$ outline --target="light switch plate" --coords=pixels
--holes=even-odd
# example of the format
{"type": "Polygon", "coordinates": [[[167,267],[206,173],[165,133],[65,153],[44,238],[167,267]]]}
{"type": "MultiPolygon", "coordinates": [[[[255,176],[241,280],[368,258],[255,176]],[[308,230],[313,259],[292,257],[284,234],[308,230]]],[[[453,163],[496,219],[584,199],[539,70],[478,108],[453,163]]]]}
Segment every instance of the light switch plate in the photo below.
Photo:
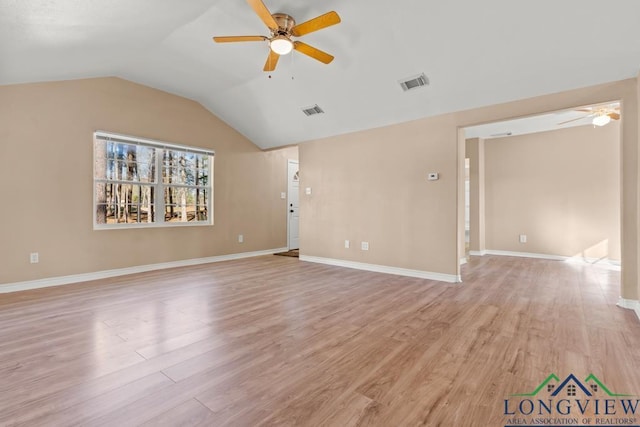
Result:
{"type": "Polygon", "coordinates": [[[312,194],[312,190],[311,187],[306,187],[305,192],[306,195],[310,195],[312,194]]]}
{"type": "Polygon", "coordinates": [[[281,192],[280,198],[284,200],[285,198],[286,200],[286,194],[285,192],[281,192]]]}
{"type": "Polygon", "coordinates": [[[429,173],[428,176],[428,180],[433,181],[438,180],[439,178],[439,173],[435,172],[433,173],[429,173]]]}

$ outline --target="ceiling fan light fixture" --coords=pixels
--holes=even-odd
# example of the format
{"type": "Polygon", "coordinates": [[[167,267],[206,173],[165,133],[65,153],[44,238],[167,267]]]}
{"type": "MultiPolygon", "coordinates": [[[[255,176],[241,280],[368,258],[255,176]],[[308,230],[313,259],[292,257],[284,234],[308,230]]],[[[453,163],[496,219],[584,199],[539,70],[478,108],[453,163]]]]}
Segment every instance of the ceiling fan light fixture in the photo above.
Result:
{"type": "Polygon", "coordinates": [[[273,52],[279,55],[285,55],[289,53],[293,50],[293,44],[291,40],[287,37],[283,35],[279,35],[270,41],[270,47],[273,52]]]}
{"type": "Polygon", "coordinates": [[[593,118],[592,123],[593,125],[598,126],[604,126],[608,124],[611,120],[611,116],[604,114],[597,116],[593,118]]]}

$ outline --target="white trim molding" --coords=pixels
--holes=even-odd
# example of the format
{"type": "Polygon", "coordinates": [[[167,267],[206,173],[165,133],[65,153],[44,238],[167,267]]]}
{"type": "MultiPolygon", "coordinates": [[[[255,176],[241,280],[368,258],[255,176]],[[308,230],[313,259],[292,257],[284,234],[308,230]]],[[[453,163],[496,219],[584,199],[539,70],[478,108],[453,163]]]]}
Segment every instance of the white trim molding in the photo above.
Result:
{"type": "Polygon", "coordinates": [[[483,256],[487,254],[486,250],[481,250],[483,251],[469,251],[469,255],[474,256],[483,256]]]}
{"type": "Polygon", "coordinates": [[[556,255],[535,253],[494,250],[485,250],[482,255],[492,255],[503,256],[520,257],[542,259],[591,264],[605,265],[614,269],[620,269],[620,263],[621,262],[607,259],[582,257],[583,256],[572,256],[574,257],[556,255]]]}
{"type": "Polygon", "coordinates": [[[506,256],[519,257],[534,258],[541,259],[558,260],[563,261],[569,258],[567,257],[556,255],[544,254],[536,253],[520,252],[497,250],[485,250],[484,253],[486,255],[491,255],[506,256]]]}
{"type": "Polygon", "coordinates": [[[317,263],[335,266],[355,269],[403,276],[420,278],[424,279],[454,283],[461,283],[461,276],[416,270],[373,264],[328,258],[312,256],[300,255],[300,260],[308,262],[317,263]]]}
{"type": "Polygon", "coordinates": [[[119,276],[164,269],[196,265],[219,262],[273,254],[279,252],[284,252],[289,250],[286,247],[261,251],[239,253],[217,256],[145,265],[73,275],[63,276],[12,283],[0,284],[0,293],[6,293],[43,288],[96,280],[119,276]]]}
{"type": "Polygon", "coordinates": [[[631,300],[620,297],[619,302],[618,300],[617,306],[618,306],[625,309],[633,310],[639,319],[640,319],[640,301],[636,300],[631,300]]]}
{"type": "Polygon", "coordinates": [[[467,257],[463,257],[458,261],[460,261],[460,265],[463,265],[467,263],[468,261],[467,257]]]}

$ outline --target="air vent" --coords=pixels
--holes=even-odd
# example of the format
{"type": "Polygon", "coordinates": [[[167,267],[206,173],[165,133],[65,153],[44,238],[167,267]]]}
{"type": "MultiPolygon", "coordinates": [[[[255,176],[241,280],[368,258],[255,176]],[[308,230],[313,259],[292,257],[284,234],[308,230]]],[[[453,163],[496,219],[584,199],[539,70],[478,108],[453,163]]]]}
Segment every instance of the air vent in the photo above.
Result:
{"type": "Polygon", "coordinates": [[[429,85],[429,81],[425,74],[423,73],[416,76],[401,80],[399,82],[403,90],[407,91],[429,85]]]}
{"type": "Polygon", "coordinates": [[[306,114],[304,115],[310,116],[320,114],[324,114],[324,112],[317,104],[315,105],[310,107],[304,108],[301,110],[306,114]]]}
{"type": "Polygon", "coordinates": [[[502,132],[504,133],[499,133],[491,134],[490,137],[502,137],[511,136],[512,134],[512,132],[502,132]]]}

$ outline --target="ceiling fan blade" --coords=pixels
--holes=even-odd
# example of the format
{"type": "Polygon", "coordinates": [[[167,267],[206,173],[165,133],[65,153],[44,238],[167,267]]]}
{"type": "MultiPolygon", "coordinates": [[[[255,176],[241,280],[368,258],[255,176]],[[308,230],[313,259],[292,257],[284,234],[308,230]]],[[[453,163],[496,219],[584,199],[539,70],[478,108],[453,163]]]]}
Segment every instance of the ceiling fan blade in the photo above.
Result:
{"type": "Polygon", "coordinates": [[[244,42],[261,41],[268,40],[268,38],[264,36],[222,36],[218,37],[213,37],[213,40],[218,43],[239,42],[244,42]]]}
{"type": "Polygon", "coordinates": [[[607,114],[610,118],[614,120],[618,120],[620,119],[620,115],[619,113],[611,112],[607,114]]]}
{"type": "Polygon", "coordinates": [[[269,55],[266,62],[263,70],[266,72],[270,71],[274,71],[277,65],[280,55],[274,52],[270,49],[269,50],[269,55]]]}
{"type": "Polygon", "coordinates": [[[323,63],[328,64],[333,61],[334,57],[329,54],[300,41],[294,41],[294,49],[323,63]]]}
{"type": "Polygon", "coordinates": [[[591,115],[588,115],[580,117],[566,121],[557,124],[557,125],[561,125],[569,123],[580,120],[585,119],[593,115],[594,114],[589,114],[591,115]]]}
{"type": "Polygon", "coordinates": [[[291,30],[291,34],[297,37],[316,31],[320,30],[329,26],[337,24],[341,22],[339,15],[334,11],[332,11],[327,13],[295,26],[291,30]]]}
{"type": "Polygon", "coordinates": [[[248,4],[252,7],[255,12],[266,25],[272,30],[278,30],[278,25],[276,21],[268,9],[261,0],[247,0],[248,4]]]}

